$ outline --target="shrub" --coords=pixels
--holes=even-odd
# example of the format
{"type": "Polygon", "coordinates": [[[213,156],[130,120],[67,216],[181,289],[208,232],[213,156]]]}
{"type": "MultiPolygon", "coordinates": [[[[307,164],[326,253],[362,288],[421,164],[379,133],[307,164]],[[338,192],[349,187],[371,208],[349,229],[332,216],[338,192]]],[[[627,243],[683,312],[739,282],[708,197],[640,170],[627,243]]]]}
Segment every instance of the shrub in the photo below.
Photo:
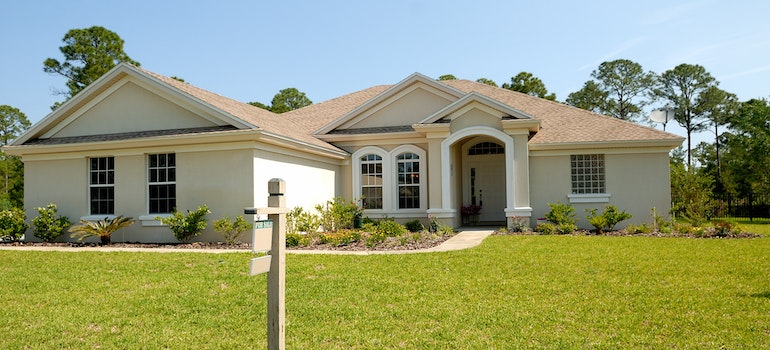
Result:
{"type": "Polygon", "coordinates": [[[586,217],[590,224],[596,228],[598,234],[601,234],[606,231],[613,231],[616,225],[620,222],[631,218],[633,216],[624,211],[619,212],[615,206],[611,205],[607,205],[604,212],[599,216],[596,209],[585,209],[590,214],[586,217]]]}
{"type": "Polygon", "coordinates": [[[44,207],[36,207],[35,210],[40,214],[32,220],[34,228],[34,235],[46,242],[51,242],[58,238],[71,223],[68,217],[57,215],[58,210],[56,204],[51,203],[44,207]]]}
{"type": "Polygon", "coordinates": [[[404,227],[410,232],[419,232],[425,229],[423,225],[420,221],[421,220],[414,219],[416,220],[409,221],[404,224],[404,227]]]}
{"type": "Polygon", "coordinates": [[[725,237],[740,234],[741,231],[735,223],[728,221],[721,220],[713,222],[714,230],[715,230],[714,235],[718,237],[725,237]]]}
{"type": "Polygon", "coordinates": [[[549,235],[553,234],[556,230],[556,226],[551,223],[540,223],[542,224],[538,224],[535,228],[535,231],[540,233],[544,235],[549,235]]]}
{"type": "Polygon", "coordinates": [[[650,225],[646,224],[634,225],[631,224],[627,226],[626,230],[628,233],[635,234],[641,234],[643,233],[648,234],[653,232],[654,231],[652,227],[650,225]]]}
{"type": "Polygon", "coordinates": [[[353,228],[354,220],[361,217],[362,209],[353,201],[348,202],[341,198],[338,197],[328,201],[323,205],[316,205],[316,209],[320,214],[320,223],[324,228],[325,231],[335,231],[347,228],[353,228]]]}
{"type": "Polygon", "coordinates": [[[11,208],[0,211],[0,239],[5,240],[15,241],[19,240],[28,228],[26,221],[26,215],[23,209],[19,208],[11,208]]]}
{"type": "Polygon", "coordinates": [[[293,233],[286,233],[286,247],[308,246],[311,242],[311,234],[293,233]]]}
{"type": "Polygon", "coordinates": [[[391,237],[396,237],[401,236],[407,232],[407,230],[405,226],[398,223],[391,219],[387,219],[379,222],[377,226],[377,229],[383,232],[386,236],[391,237]]]}
{"type": "Polygon", "coordinates": [[[325,232],[320,234],[320,243],[325,244],[329,244],[335,246],[345,246],[357,242],[361,240],[361,235],[360,231],[351,229],[343,229],[336,232],[325,232]]]}
{"type": "Polygon", "coordinates": [[[121,215],[110,219],[107,217],[101,220],[94,221],[80,220],[79,225],[71,226],[68,231],[71,233],[71,238],[77,238],[80,242],[89,237],[95,236],[99,237],[102,244],[109,244],[111,241],[111,235],[119,229],[132,225],[135,221],[130,217],[125,217],[121,215]]]}
{"type": "Polygon", "coordinates": [[[574,208],[571,205],[559,203],[554,204],[550,203],[548,204],[551,210],[545,215],[546,219],[552,223],[557,226],[561,224],[570,224],[574,225],[576,222],[575,216],[576,216],[574,208]]]}
{"type": "Polygon", "coordinates": [[[191,238],[199,235],[202,230],[206,228],[207,224],[205,217],[211,210],[205,205],[199,207],[194,211],[187,210],[187,215],[174,209],[172,215],[164,218],[156,217],[162,224],[167,225],[174,235],[176,239],[182,242],[189,242],[191,238]]]}
{"type": "Polygon", "coordinates": [[[287,215],[287,233],[297,233],[301,232],[312,233],[316,232],[321,225],[321,221],[318,216],[305,210],[301,207],[297,206],[290,211],[287,215]]]}
{"type": "Polygon", "coordinates": [[[530,227],[526,224],[520,221],[514,221],[511,226],[507,228],[508,231],[513,232],[519,232],[521,233],[530,231],[530,227]]]}
{"type": "Polygon", "coordinates": [[[235,244],[239,243],[239,238],[244,232],[253,228],[253,224],[246,221],[242,215],[237,215],[234,221],[229,217],[225,215],[222,215],[221,219],[213,221],[214,230],[221,234],[226,244],[235,244]]]}
{"type": "Polygon", "coordinates": [[[579,228],[573,223],[564,223],[556,225],[555,229],[557,233],[562,234],[570,234],[576,231],[579,228]]]}

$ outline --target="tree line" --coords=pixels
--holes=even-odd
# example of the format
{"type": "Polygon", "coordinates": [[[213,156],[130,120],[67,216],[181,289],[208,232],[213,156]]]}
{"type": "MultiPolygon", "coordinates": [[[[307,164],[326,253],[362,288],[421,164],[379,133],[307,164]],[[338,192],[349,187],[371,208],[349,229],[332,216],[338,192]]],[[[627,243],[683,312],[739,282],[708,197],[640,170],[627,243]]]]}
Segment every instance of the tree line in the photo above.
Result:
{"type": "MultiPolygon", "coordinates": [[[[530,72],[520,72],[500,87],[637,123],[646,123],[647,108],[653,105],[665,105],[674,109],[674,120],[685,129],[687,136],[686,149],[672,152],[672,196],[681,202],[674,205],[675,209],[683,212],[685,207],[696,207],[692,193],[699,193],[698,197],[709,199],[728,193],[739,195],[770,190],[770,107],[766,98],[761,98],[740,102],[735,94],[720,89],[718,81],[701,65],[681,64],[660,74],[644,70],[640,64],[624,58],[601,63],[591,74],[580,90],[570,93],[563,102],[557,101],[556,95],[548,91],[543,81],[530,72]],[[692,146],[691,134],[710,129],[714,135],[714,143],[705,142],[692,146]],[[681,193],[682,188],[688,188],[688,193],[681,193]]],[[[69,30],[63,38],[64,45],[59,48],[64,60],[48,58],[43,61],[43,72],[64,77],[66,90],[55,91],[65,99],[50,108],[55,109],[118,64],[124,61],[140,67],[123,49],[124,42],[119,35],[103,27],[95,26],[89,28],[69,30]]],[[[3,153],[0,160],[5,182],[4,191],[0,197],[0,206],[21,206],[23,198],[23,167],[20,161],[3,153]]],[[[268,105],[260,102],[247,102],[251,105],[278,113],[283,113],[313,104],[304,92],[292,87],[280,90],[268,105]]],[[[14,107],[3,105],[0,109],[0,140],[4,146],[30,126],[26,116],[14,107]]],[[[499,87],[497,83],[487,78],[478,78],[477,82],[499,87]]],[[[458,79],[450,74],[439,76],[438,80],[458,79]]],[[[705,209],[698,212],[705,216],[705,209]]]]}

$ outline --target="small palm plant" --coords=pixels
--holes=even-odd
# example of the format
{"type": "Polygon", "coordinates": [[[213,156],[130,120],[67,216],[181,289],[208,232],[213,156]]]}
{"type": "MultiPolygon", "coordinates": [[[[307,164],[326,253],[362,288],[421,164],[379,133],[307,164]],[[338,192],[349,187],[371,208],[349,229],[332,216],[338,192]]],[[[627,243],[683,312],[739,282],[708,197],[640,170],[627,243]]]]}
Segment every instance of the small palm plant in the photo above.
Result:
{"type": "Polygon", "coordinates": [[[93,236],[98,236],[100,239],[102,244],[109,244],[111,241],[111,234],[122,228],[132,225],[135,221],[130,217],[125,217],[121,215],[110,219],[106,217],[102,220],[94,221],[80,220],[79,225],[75,225],[68,229],[72,238],[78,238],[78,241],[82,241],[87,238],[93,236]]]}

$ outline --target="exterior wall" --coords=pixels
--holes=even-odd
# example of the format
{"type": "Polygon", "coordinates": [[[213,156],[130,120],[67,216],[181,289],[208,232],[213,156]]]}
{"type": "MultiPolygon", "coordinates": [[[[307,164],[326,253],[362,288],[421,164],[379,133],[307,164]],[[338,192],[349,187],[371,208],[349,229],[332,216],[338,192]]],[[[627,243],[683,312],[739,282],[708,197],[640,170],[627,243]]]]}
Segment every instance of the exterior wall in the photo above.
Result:
{"type": "MultiPolygon", "coordinates": [[[[43,207],[50,203],[57,204],[59,215],[67,216],[75,223],[79,217],[88,211],[87,200],[87,164],[85,158],[70,159],[46,161],[24,161],[24,201],[28,222],[38,215],[35,207],[43,207]]],[[[33,234],[32,226],[25,235],[25,241],[39,241],[33,234]]],[[[67,232],[62,237],[69,237],[67,232]]]]}
{"type": "MultiPolygon", "coordinates": [[[[159,149],[145,149],[133,154],[101,154],[96,151],[91,154],[81,154],[64,159],[38,160],[25,160],[25,205],[29,219],[38,215],[34,208],[53,202],[59,207],[59,213],[68,217],[74,223],[89,216],[88,179],[88,157],[115,156],[115,214],[134,218],[137,223],[119,231],[112,237],[112,241],[177,242],[169,230],[154,220],[155,215],[148,215],[146,155],[156,153],[176,153],[177,162],[176,171],[177,208],[181,211],[192,210],[203,204],[209,205],[212,213],[207,216],[209,224],[206,230],[194,240],[205,241],[217,241],[222,239],[213,229],[212,221],[218,219],[224,214],[229,216],[242,215],[244,207],[252,206],[252,197],[251,151],[246,149],[213,151],[159,149]]],[[[64,233],[59,240],[69,240],[69,233],[64,233]]],[[[31,229],[26,238],[35,241],[31,229]]],[[[96,243],[97,237],[88,240],[96,243]]],[[[102,219],[92,215],[90,219],[102,219]]]]}
{"type": "MultiPolygon", "coordinates": [[[[531,200],[534,218],[543,218],[549,210],[548,203],[559,202],[572,205],[575,209],[578,226],[587,229],[594,228],[587,222],[585,209],[597,208],[600,212],[608,204],[615,205],[620,210],[625,210],[633,215],[632,219],[620,223],[617,228],[622,228],[630,224],[638,224],[651,221],[650,210],[654,206],[660,214],[669,213],[670,206],[669,158],[667,153],[605,153],[606,190],[610,194],[609,202],[583,203],[570,203],[568,196],[571,192],[570,155],[553,155],[541,156],[534,153],[530,158],[530,168],[531,200]]],[[[598,149],[585,152],[576,152],[573,154],[602,154],[598,149]]]]}
{"type": "Polygon", "coordinates": [[[286,205],[288,209],[298,206],[311,211],[315,211],[315,205],[324,203],[336,197],[341,196],[343,192],[338,185],[340,177],[341,166],[285,154],[257,150],[253,152],[254,162],[254,203],[254,207],[267,207],[268,194],[267,189],[269,180],[273,178],[282,178],[286,183],[286,205]]]}

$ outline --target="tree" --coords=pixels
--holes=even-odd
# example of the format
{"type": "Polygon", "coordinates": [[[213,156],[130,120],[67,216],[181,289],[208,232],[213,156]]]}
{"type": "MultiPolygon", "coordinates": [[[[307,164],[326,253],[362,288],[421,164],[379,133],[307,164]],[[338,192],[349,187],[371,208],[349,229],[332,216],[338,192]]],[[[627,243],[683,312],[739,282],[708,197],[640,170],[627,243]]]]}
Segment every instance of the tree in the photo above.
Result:
{"type": "Polygon", "coordinates": [[[446,75],[442,75],[436,80],[440,81],[453,80],[457,80],[457,79],[454,75],[450,74],[444,74],[446,75]]]}
{"type": "Polygon", "coordinates": [[[511,78],[511,83],[505,83],[501,86],[506,89],[507,89],[554,101],[557,99],[554,93],[549,94],[542,80],[536,77],[532,73],[526,72],[521,72],[511,78]]]}
{"type": "Polygon", "coordinates": [[[770,192],[770,143],[770,103],[765,99],[753,99],[742,103],[737,113],[729,118],[728,131],[723,134],[725,148],[722,162],[725,182],[725,186],[730,192],[742,195],[748,195],[755,192],[770,192]]]}
{"type": "Polygon", "coordinates": [[[311,105],[313,103],[304,93],[295,88],[288,88],[279,91],[272,100],[271,110],[275,113],[283,113],[311,105]]]}
{"type": "Polygon", "coordinates": [[[715,151],[717,175],[716,180],[718,184],[721,180],[720,140],[719,126],[726,125],[728,122],[738,111],[740,104],[736,95],[722,90],[715,86],[710,86],[698,96],[696,113],[702,116],[710,122],[715,136],[715,151]]]}
{"type": "Polygon", "coordinates": [[[255,102],[249,102],[247,103],[251,105],[260,108],[270,111],[271,109],[271,107],[270,106],[257,101],[253,101],[255,102]]]}
{"type": "MultiPolygon", "coordinates": [[[[18,109],[8,105],[0,105],[0,146],[6,146],[24,131],[29,128],[31,124],[24,113],[18,109]]],[[[23,166],[18,157],[8,156],[4,152],[0,152],[0,160],[3,164],[4,178],[5,182],[4,191],[5,199],[9,201],[15,206],[21,206],[23,203],[23,193],[21,198],[14,198],[10,196],[11,188],[16,182],[23,181],[23,166]],[[11,180],[15,180],[13,185],[11,180]]]]}
{"type": "Polygon", "coordinates": [[[692,142],[691,137],[692,133],[702,130],[706,127],[703,116],[697,113],[702,109],[698,106],[700,94],[707,90],[709,87],[718,85],[718,82],[702,66],[698,65],[680,64],[674,68],[663,73],[658,79],[658,87],[654,91],[655,95],[664,99],[671,103],[675,109],[675,120],[686,130],[687,136],[687,163],[688,167],[692,165],[691,158],[692,142]]]}
{"type": "Polygon", "coordinates": [[[604,113],[609,109],[607,105],[608,92],[604,91],[595,81],[589,80],[584,85],[582,89],[578,91],[569,94],[565,102],[566,104],[583,109],[597,113],[604,113]]]}
{"type": "Polygon", "coordinates": [[[497,87],[498,87],[498,84],[492,80],[491,79],[483,78],[484,77],[477,79],[476,82],[492,86],[497,87]]]}
{"type": "Polygon", "coordinates": [[[639,119],[643,108],[649,101],[641,99],[646,93],[650,93],[656,82],[656,75],[651,72],[645,72],[640,64],[626,59],[618,59],[618,60],[601,63],[597,70],[594,70],[591,75],[597,82],[602,91],[607,92],[607,101],[605,114],[624,120],[630,120],[639,119]]]}
{"type": "Polygon", "coordinates": [[[101,26],[93,26],[89,28],[69,30],[61,40],[66,44],[59,48],[64,57],[64,63],[52,58],[45,59],[43,69],[46,73],[61,75],[67,79],[66,85],[69,91],[59,92],[69,99],[118,64],[125,61],[139,67],[139,62],[132,60],[123,50],[124,41],[115,33],[101,26]]]}

